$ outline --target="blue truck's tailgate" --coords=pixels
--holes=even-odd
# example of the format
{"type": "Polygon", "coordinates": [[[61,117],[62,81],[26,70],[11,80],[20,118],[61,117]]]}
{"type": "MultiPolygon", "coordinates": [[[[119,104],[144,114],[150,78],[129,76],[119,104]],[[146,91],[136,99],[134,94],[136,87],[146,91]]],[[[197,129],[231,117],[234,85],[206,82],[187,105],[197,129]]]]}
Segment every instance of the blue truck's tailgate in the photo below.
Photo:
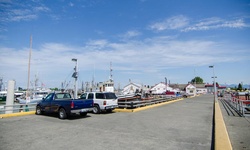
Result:
{"type": "Polygon", "coordinates": [[[85,99],[87,100],[81,99],[75,99],[77,100],[73,100],[74,106],[74,107],[70,109],[77,109],[88,108],[92,108],[93,106],[93,100],[91,100],[85,99]]]}

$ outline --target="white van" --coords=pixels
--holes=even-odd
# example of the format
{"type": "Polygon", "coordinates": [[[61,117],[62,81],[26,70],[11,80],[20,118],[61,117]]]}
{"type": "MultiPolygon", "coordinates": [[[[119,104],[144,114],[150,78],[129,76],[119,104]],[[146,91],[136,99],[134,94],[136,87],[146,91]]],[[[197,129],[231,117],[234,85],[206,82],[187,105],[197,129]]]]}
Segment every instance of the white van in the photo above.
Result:
{"type": "Polygon", "coordinates": [[[80,98],[83,99],[92,99],[94,100],[94,104],[93,113],[97,114],[101,112],[101,111],[112,112],[117,106],[118,108],[118,99],[114,92],[85,92],[87,93],[83,93],[80,98]]]}

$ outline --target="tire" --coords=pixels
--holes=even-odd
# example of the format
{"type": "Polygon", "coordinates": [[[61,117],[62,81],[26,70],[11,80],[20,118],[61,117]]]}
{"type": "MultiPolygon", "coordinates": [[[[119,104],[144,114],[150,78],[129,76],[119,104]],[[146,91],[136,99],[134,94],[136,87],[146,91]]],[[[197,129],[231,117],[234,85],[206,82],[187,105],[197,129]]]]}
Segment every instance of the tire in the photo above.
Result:
{"type": "Polygon", "coordinates": [[[80,113],[80,116],[85,117],[87,114],[87,112],[84,112],[80,113]]]}
{"type": "Polygon", "coordinates": [[[42,111],[40,106],[37,106],[36,109],[36,115],[42,115],[42,111]]]}
{"type": "Polygon", "coordinates": [[[101,111],[100,112],[100,107],[98,105],[94,105],[93,110],[94,115],[95,114],[99,114],[101,111]]]}
{"type": "Polygon", "coordinates": [[[66,112],[64,108],[60,108],[59,113],[59,119],[66,119],[67,117],[67,116],[66,112]]]}

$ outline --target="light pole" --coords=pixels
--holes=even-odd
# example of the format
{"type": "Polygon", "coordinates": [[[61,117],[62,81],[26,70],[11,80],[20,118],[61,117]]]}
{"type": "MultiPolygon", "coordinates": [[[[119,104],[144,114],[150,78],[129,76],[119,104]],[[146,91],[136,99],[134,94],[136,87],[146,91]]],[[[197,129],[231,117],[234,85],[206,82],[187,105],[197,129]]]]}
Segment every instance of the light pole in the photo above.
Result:
{"type": "Polygon", "coordinates": [[[209,68],[213,68],[213,75],[212,79],[213,77],[214,87],[214,99],[215,101],[217,96],[215,95],[217,94],[216,89],[216,85],[215,78],[216,78],[214,70],[214,65],[210,66],[209,67],[209,68]]]}
{"type": "Polygon", "coordinates": [[[74,99],[77,99],[77,92],[78,94],[77,89],[77,80],[78,76],[77,63],[77,59],[75,58],[73,58],[72,61],[74,61],[76,64],[75,65],[74,72],[72,76],[74,79],[75,77],[75,82],[74,89],[75,87],[74,92],[74,99]]]}

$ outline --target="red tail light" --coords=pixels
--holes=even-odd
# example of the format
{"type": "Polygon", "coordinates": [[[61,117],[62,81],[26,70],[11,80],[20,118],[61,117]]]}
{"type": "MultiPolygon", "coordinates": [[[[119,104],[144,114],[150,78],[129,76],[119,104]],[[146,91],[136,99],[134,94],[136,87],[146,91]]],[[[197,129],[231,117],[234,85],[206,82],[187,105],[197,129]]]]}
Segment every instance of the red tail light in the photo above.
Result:
{"type": "Polygon", "coordinates": [[[74,102],[72,100],[71,104],[71,108],[74,108],[74,102]]]}
{"type": "Polygon", "coordinates": [[[103,101],[103,105],[106,105],[106,101],[103,101]]]}

